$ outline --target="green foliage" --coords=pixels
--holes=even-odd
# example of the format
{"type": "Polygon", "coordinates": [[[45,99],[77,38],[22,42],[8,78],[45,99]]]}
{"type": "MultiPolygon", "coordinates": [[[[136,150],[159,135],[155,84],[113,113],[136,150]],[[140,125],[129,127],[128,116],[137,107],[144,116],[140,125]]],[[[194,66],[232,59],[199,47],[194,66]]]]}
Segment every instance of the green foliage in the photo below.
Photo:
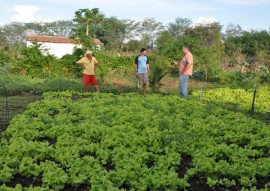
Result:
{"type": "Polygon", "coordinates": [[[164,28],[161,22],[156,21],[154,18],[146,18],[140,21],[130,20],[126,20],[125,23],[127,25],[126,32],[127,39],[132,42],[133,40],[135,43],[136,39],[138,43],[139,41],[139,47],[136,48],[139,49],[143,47],[144,47],[150,50],[153,50],[154,48],[155,42],[161,31],[163,31],[164,28]]]}
{"type": "Polygon", "coordinates": [[[194,73],[195,78],[202,80],[211,81],[216,81],[217,76],[222,70],[222,64],[224,60],[224,48],[221,41],[221,26],[217,23],[212,23],[214,24],[203,26],[198,26],[191,28],[185,27],[184,33],[179,37],[174,40],[172,36],[167,32],[162,33],[160,37],[157,40],[157,47],[159,51],[162,55],[166,55],[171,61],[176,60],[182,60],[183,55],[181,52],[183,46],[189,46],[192,53],[194,57],[194,73]]]}
{"type": "Polygon", "coordinates": [[[46,52],[47,51],[42,49],[42,45],[36,42],[35,42],[32,47],[28,47],[24,46],[20,51],[21,55],[17,58],[17,64],[13,65],[11,69],[12,73],[19,73],[30,76],[35,77],[40,76],[38,77],[43,77],[50,76],[50,66],[54,67],[55,68],[60,66],[54,65],[52,66],[52,62],[56,59],[51,55],[47,54],[46,52]],[[43,55],[42,51],[48,55],[43,55]]]}
{"type": "Polygon", "coordinates": [[[138,52],[140,48],[138,47],[141,47],[141,44],[139,40],[132,40],[128,41],[125,45],[124,50],[127,51],[134,52],[138,52]]]}
{"type": "Polygon", "coordinates": [[[2,49],[1,47],[0,50],[0,74],[2,75],[6,73],[8,73],[8,72],[10,65],[9,63],[11,59],[8,53],[7,48],[2,49]]]}
{"type": "Polygon", "coordinates": [[[243,32],[243,31],[240,25],[236,24],[229,24],[226,28],[226,32],[225,30],[226,34],[225,33],[227,39],[229,37],[234,37],[241,36],[243,32]]]}
{"type": "Polygon", "coordinates": [[[100,39],[102,43],[104,43],[105,48],[109,50],[115,50],[113,51],[121,50],[122,47],[124,43],[124,41],[126,37],[126,27],[127,27],[123,21],[119,20],[115,17],[112,17],[108,18],[104,18],[103,23],[102,21],[98,27],[96,35],[100,39]]]}
{"type": "Polygon", "coordinates": [[[172,35],[169,32],[165,31],[166,32],[162,32],[159,36],[156,41],[157,49],[159,52],[164,53],[168,48],[170,46],[174,43],[174,39],[172,35]]]}
{"type": "Polygon", "coordinates": [[[30,92],[35,90],[35,88],[37,88],[39,83],[40,84],[43,83],[43,79],[38,79],[36,78],[34,79],[30,77],[19,75],[6,75],[6,74],[0,76],[0,82],[1,86],[0,91],[0,95],[5,95],[4,88],[3,90],[2,85],[5,85],[6,90],[9,96],[10,95],[17,95],[22,93],[23,92],[30,92]]]}
{"type": "Polygon", "coordinates": [[[170,40],[168,46],[162,50],[161,55],[163,55],[165,56],[172,61],[174,60],[178,60],[178,61],[182,60],[182,59],[184,55],[181,51],[183,46],[188,45],[195,58],[196,58],[196,55],[200,55],[199,54],[202,49],[202,45],[200,43],[199,39],[193,38],[186,36],[182,36],[184,37],[179,38],[175,41],[170,40]]]}
{"type": "Polygon", "coordinates": [[[183,55],[181,51],[183,45],[189,45],[194,56],[194,79],[218,82],[220,79],[223,84],[228,73],[223,74],[224,69],[238,70],[244,62],[248,63],[247,71],[248,75],[236,75],[235,79],[239,78],[243,83],[242,87],[247,86],[255,81],[262,83],[267,83],[270,81],[269,77],[270,61],[270,35],[268,31],[264,30],[259,30],[243,31],[239,25],[229,24],[226,30],[226,34],[221,33],[222,26],[218,23],[213,23],[205,25],[198,25],[191,27],[191,21],[187,18],[176,18],[174,22],[169,23],[166,30],[161,23],[152,18],[147,18],[142,21],[126,20],[120,20],[115,17],[106,18],[104,14],[97,8],[89,9],[87,8],[76,11],[73,21],[58,21],[50,23],[20,23],[14,22],[0,27],[0,72],[4,73],[21,74],[33,77],[80,77],[82,70],[75,63],[84,53],[85,49],[100,50],[94,45],[93,38],[99,38],[105,45],[97,56],[105,65],[100,65],[96,72],[101,81],[106,81],[106,75],[111,72],[121,67],[129,70],[130,63],[133,63],[133,58],[118,58],[110,54],[106,51],[110,51],[115,54],[121,51],[136,52],[142,47],[150,49],[159,56],[165,57],[170,62],[182,59],[183,55]],[[26,35],[34,35],[32,34],[43,35],[70,36],[79,43],[83,44],[83,48],[71,55],[65,55],[62,59],[57,59],[47,54],[41,55],[47,51],[36,43],[33,47],[25,47],[23,42],[26,35]]]}
{"type": "Polygon", "coordinates": [[[215,46],[211,46],[201,50],[197,57],[194,58],[198,60],[195,62],[195,66],[197,64],[198,66],[194,70],[203,71],[203,74],[202,79],[208,81],[216,81],[217,76],[218,74],[223,72],[221,68],[222,58],[223,57],[222,52],[220,49],[215,46]]]}
{"type": "MultiPolygon", "coordinates": [[[[192,92],[192,96],[199,97],[205,101],[212,102],[213,102],[225,108],[230,107],[235,110],[236,108],[240,111],[244,110],[246,114],[250,111],[251,107],[251,105],[254,93],[254,87],[251,89],[237,89],[223,88],[208,90],[202,92],[202,97],[200,91],[196,91],[192,92]]],[[[258,87],[255,105],[255,109],[257,113],[260,113],[265,116],[268,116],[268,120],[270,120],[269,115],[270,102],[269,101],[268,102],[270,89],[266,86],[258,87]]]]}
{"type": "Polygon", "coordinates": [[[217,22],[213,23],[204,25],[198,25],[193,28],[188,28],[190,29],[186,30],[186,35],[192,37],[200,39],[201,43],[204,47],[215,46],[222,44],[221,37],[221,32],[222,26],[218,23],[217,22]]]}
{"type": "Polygon", "coordinates": [[[43,22],[32,22],[26,23],[14,22],[0,26],[0,46],[3,47],[9,47],[13,49],[21,48],[22,45],[24,45],[25,36],[28,35],[37,35],[58,36],[69,36],[71,32],[72,28],[74,28],[79,27],[71,21],[67,21],[59,20],[61,21],[47,22],[49,23],[43,22]]]}
{"type": "Polygon", "coordinates": [[[269,68],[265,65],[261,65],[259,68],[260,72],[259,70],[259,74],[260,82],[265,83],[270,83],[270,75],[269,68]]]}
{"type": "Polygon", "coordinates": [[[216,82],[217,82],[222,85],[225,85],[232,88],[240,88],[247,89],[252,88],[255,86],[253,85],[265,84],[269,84],[269,72],[267,67],[265,66],[261,66],[260,71],[257,72],[257,73],[250,71],[246,73],[244,73],[240,71],[224,71],[218,74],[217,77],[216,82]]]}
{"type": "Polygon", "coordinates": [[[238,38],[235,39],[237,44],[241,47],[243,47],[243,48],[242,52],[247,55],[251,56],[255,56],[258,51],[267,50],[269,51],[270,49],[270,34],[266,31],[252,31],[250,32],[244,32],[243,35],[238,38]]]}
{"type": "Polygon", "coordinates": [[[249,62],[251,64],[264,65],[268,65],[269,68],[270,54],[270,36],[269,32],[265,31],[257,31],[251,30],[253,31],[246,31],[241,34],[243,35],[234,36],[230,36],[226,39],[225,44],[225,52],[230,58],[231,56],[230,62],[239,64],[245,61],[249,62]],[[240,63],[239,62],[235,62],[235,60],[239,60],[240,59],[240,63]]]}
{"type": "Polygon", "coordinates": [[[65,70],[65,73],[61,75],[63,75],[69,77],[81,77],[82,74],[81,67],[75,63],[84,55],[84,54],[82,50],[80,49],[76,49],[74,53],[71,55],[72,54],[67,54],[62,57],[61,59],[56,61],[57,62],[58,62],[61,67],[59,72],[63,70],[65,70]]]}
{"type": "Polygon", "coordinates": [[[2,88],[2,84],[4,84],[8,95],[12,96],[13,95],[18,95],[26,93],[38,94],[42,94],[43,92],[52,91],[64,91],[69,90],[80,91],[84,91],[84,87],[82,83],[82,79],[63,78],[46,78],[42,79],[38,78],[31,78],[26,76],[12,75],[4,75],[0,77],[0,82],[1,86],[0,91],[0,95],[5,95],[4,89],[2,88]]]}
{"type": "Polygon", "coordinates": [[[191,25],[192,24],[191,19],[186,18],[182,18],[178,17],[175,20],[175,22],[171,23],[168,24],[168,33],[176,39],[180,37],[185,34],[185,32],[191,25]]]}
{"type": "MultiPolygon", "coordinates": [[[[157,61],[152,61],[152,63],[150,69],[151,73],[150,74],[149,81],[149,85],[153,92],[155,92],[162,86],[161,81],[169,71],[168,70],[166,63],[162,63],[157,61]]],[[[158,58],[157,60],[159,60],[158,58]]]]}
{"type": "Polygon", "coordinates": [[[42,87],[40,87],[40,88],[42,92],[53,91],[64,91],[69,90],[80,91],[84,91],[84,87],[82,83],[82,79],[78,79],[64,78],[46,78],[48,79],[44,80],[42,87]]]}
{"type": "Polygon", "coordinates": [[[0,67],[2,67],[8,64],[8,63],[10,59],[8,55],[6,50],[1,48],[0,49],[0,67]]]}
{"type": "Polygon", "coordinates": [[[224,60],[224,47],[221,41],[221,25],[218,23],[211,23],[213,24],[203,25],[199,25],[195,27],[188,30],[187,29],[186,35],[190,37],[191,38],[197,38],[200,42],[201,47],[197,46],[197,48],[192,49],[195,56],[195,66],[198,65],[195,69],[196,70],[203,71],[203,76],[204,80],[209,81],[215,81],[216,76],[222,71],[222,64],[224,60]]]}
{"type": "Polygon", "coordinates": [[[94,8],[90,10],[88,8],[86,9],[79,9],[79,10],[75,12],[75,18],[72,20],[80,26],[72,29],[72,33],[71,38],[75,39],[76,40],[86,48],[93,48],[94,44],[93,40],[96,33],[96,26],[104,19],[104,15],[100,12],[98,8],[94,8]]]}
{"type": "MultiPolygon", "coordinates": [[[[249,118],[238,112],[232,112],[223,108],[192,100],[187,101],[177,96],[164,96],[155,94],[144,97],[134,93],[118,95],[96,93],[92,94],[68,91],[53,93],[44,93],[44,100],[30,104],[25,112],[14,117],[8,129],[1,134],[8,137],[8,140],[0,138],[0,182],[4,184],[9,182],[14,175],[18,173],[36,178],[41,178],[41,187],[47,190],[61,190],[67,185],[78,187],[82,185],[91,185],[91,190],[118,190],[122,189],[141,190],[174,190],[189,189],[189,180],[195,176],[201,176],[206,179],[210,187],[221,185],[229,190],[237,182],[237,188],[248,189],[255,186],[260,177],[267,179],[270,172],[269,147],[270,127],[263,122],[249,118]],[[183,161],[183,155],[189,155],[191,158],[190,165],[182,178],[179,177],[180,165],[183,161]]],[[[230,91],[218,90],[214,101],[229,101],[242,96],[246,99],[244,90],[233,91],[238,95],[232,98],[230,91]]],[[[266,96],[269,92],[269,88],[264,90],[265,94],[260,95],[259,98],[267,109],[269,103],[266,96]]],[[[29,189],[16,184],[16,190],[29,189]]],[[[12,189],[4,185],[0,189],[12,189]]],[[[39,189],[35,187],[30,190],[39,189]]],[[[214,94],[209,92],[209,96],[214,94]]]]}
{"type": "Polygon", "coordinates": [[[119,56],[121,57],[111,55],[105,52],[97,51],[94,54],[94,55],[97,59],[99,63],[97,68],[96,71],[96,75],[102,83],[104,81],[107,74],[116,70],[124,70],[125,73],[129,71],[133,70],[133,64],[135,59],[135,55],[134,57],[126,56],[119,56]]]}

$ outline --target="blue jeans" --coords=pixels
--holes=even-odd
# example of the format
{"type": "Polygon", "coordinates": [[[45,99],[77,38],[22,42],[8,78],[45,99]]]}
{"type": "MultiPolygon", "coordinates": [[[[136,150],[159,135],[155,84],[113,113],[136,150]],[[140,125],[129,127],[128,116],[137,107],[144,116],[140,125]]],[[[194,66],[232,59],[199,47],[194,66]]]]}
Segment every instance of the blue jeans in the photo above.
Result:
{"type": "Polygon", "coordinates": [[[189,75],[185,75],[181,74],[179,76],[179,83],[180,93],[183,98],[187,99],[187,93],[188,95],[187,88],[187,84],[189,77],[189,75]]]}

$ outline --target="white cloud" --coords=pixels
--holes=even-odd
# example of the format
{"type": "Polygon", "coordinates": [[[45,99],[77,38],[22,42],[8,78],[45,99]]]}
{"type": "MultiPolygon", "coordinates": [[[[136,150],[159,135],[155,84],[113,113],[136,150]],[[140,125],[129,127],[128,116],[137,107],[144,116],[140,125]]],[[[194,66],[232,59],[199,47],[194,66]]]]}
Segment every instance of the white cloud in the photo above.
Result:
{"type": "Polygon", "coordinates": [[[202,16],[198,18],[196,22],[196,25],[205,25],[217,22],[219,21],[214,17],[213,16],[211,17],[202,17],[202,16]]]}
{"type": "Polygon", "coordinates": [[[270,0],[216,0],[223,3],[236,4],[244,5],[255,6],[267,4],[270,4],[270,0]]]}
{"type": "Polygon", "coordinates": [[[11,21],[26,22],[33,22],[39,20],[36,17],[36,13],[40,10],[37,6],[31,5],[18,5],[14,7],[16,14],[11,17],[11,21]]]}

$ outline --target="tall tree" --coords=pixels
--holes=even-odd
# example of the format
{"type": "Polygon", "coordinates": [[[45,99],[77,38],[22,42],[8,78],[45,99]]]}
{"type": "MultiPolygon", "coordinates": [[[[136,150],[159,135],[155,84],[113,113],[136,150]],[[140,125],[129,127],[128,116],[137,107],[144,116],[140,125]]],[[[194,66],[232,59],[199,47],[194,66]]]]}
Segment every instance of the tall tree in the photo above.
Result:
{"type": "Polygon", "coordinates": [[[226,32],[225,30],[226,36],[227,37],[232,37],[241,36],[243,32],[243,31],[240,25],[236,24],[231,24],[233,23],[229,24],[226,28],[226,32]]]}
{"type": "Polygon", "coordinates": [[[22,43],[24,39],[24,36],[26,28],[25,27],[23,23],[16,22],[12,22],[12,23],[1,26],[1,35],[3,35],[5,40],[8,44],[9,45],[14,45],[19,42],[22,43]]]}
{"type": "Polygon", "coordinates": [[[212,23],[204,25],[198,25],[192,28],[189,28],[186,32],[187,35],[192,37],[199,38],[201,41],[203,46],[207,47],[208,46],[216,45],[220,45],[222,44],[221,33],[222,26],[217,22],[213,22],[215,23],[212,23]]]}
{"type": "Polygon", "coordinates": [[[125,44],[125,48],[123,48],[127,51],[135,52],[139,51],[141,45],[139,44],[141,44],[140,41],[136,40],[131,40],[125,44]]]}
{"type": "Polygon", "coordinates": [[[85,35],[88,36],[89,36],[89,31],[90,23],[92,22],[97,23],[101,22],[104,18],[104,15],[101,13],[100,12],[98,8],[94,8],[90,10],[88,9],[79,9],[79,10],[75,12],[75,18],[72,20],[74,21],[81,24],[85,25],[85,35]]]}
{"type": "Polygon", "coordinates": [[[14,22],[1,26],[0,27],[0,45],[5,46],[10,46],[14,47],[14,46],[23,44],[25,35],[38,35],[59,36],[68,36],[72,33],[72,28],[76,28],[76,24],[71,21],[56,21],[54,22],[47,22],[43,23],[37,22],[24,23],[14,22]]]}
{"type": "Polygon", "coordinates": [[[104,18],[103,22],[101,22],[96,33],[98,38],[103,42],[106,48],[111,49],[120,49],[123,47],[124,41],[126,38],[126,31],[127,25],[121,20],[119,20],[115,17],[112,17],[108,18],[104,18]]]}
{"type": "Polygon", "coordinates": [[[7,47],[8,45],[7,40],[5,36],[4,31],[3,33],[0,27],[0,47],[7,47]]]}
{"type": "Polygon", "coordinates": [[[156,41],[156,45],[158,50],[159,51],[163,53],[171,46],[173,46],[174,42],[174,38],[169,32],[165,31],[161,33],[158,37],[156,41]]]}
{"type": "MultiPolygon", "coordinates": [[[[58,21],[43,23],[42,24],[42,29],[39,33],[39,34],[51,36],[57,36],[66,37],[71,35],[72,31],[72,29],[77,27],[79,25],[77,24],[76,24],[72,21],[64,20],[60,20],[58,21]]],[[[28,28],[30,28],[29,26],[28,28]]]]}
{"type": "Polygon", "coordinates": [[[215,22],[213,23],[201,25],[198,25],[192,28],[189,28],[186,32],[186,36],[199,40],[202,47],[197,53],[194,54],[198,57],[194,60],[197,60],[197,68],[201,70],[204,74],[204,79],[208,80],[210,76],[214,76],[221,72],[221,67],[224,61],[224,45],[221,38],[222,35],[221,32],[222,27],[219,23],[215,22]]]}
{"type": "Polygon", "coordinates": [[[126,30],[126,39],[129,40],[135,40],[133,39],[138,38],[136,32],[136,30],[140,24],[140,22],[136,20],[123,20],[123,21],[127,27],[126,30]]]}
{"type": "Polygon", "coordinates": [[[154,45],[159,33],[164,29],[164,27],[161,22],[159,22],[152,18],[147,18],[141,21],[137,21],[131,20],[127,21],[128,27],[127,31],[130,33],[130,37],[132,37],[141,42],[141,46],[150,48],[151,49],[152,49],[154,45]]]}
{"type": "Polygon", "coordinates": [[[98,8],[95,8],[90,10],[88,9],[79,9],[79,10],[75,12],[75,18],[72,20],[76,23],[74,24],[78,24],[78,27],[74,28],[73,27],[72,33],[70,37],[74,39],[79,43],[83,44],[84,47],[89,47],[93,48],[94,47],[94,43],[93,40],[95,37],[97,28],[101,21],[102,22],[104,19],[104,15],[101,13],[100,12],[98,8]],[[90,31],[90,27],[91,25],[91,29],[90,31]]]}
{"type": "Polygon", "coordinates": [[[242,53],[248,56],[256,56],[259,51],[266,51],[269,55],[270,53],[270,34],[266,31],[265,30],[259,31],[251,30],[253,31],[245,31],[242,36],[236,37],[232,39],[235,44],[240,47],[242,47],[242,53]]]}
{"type": "Polygon", "coordinates": [[[175,22],[171,23],[168,24],[167,30],[169,33],[170,34],[176,39],[184,34],[186,29],[190,27],[192,23],[191,19],[186,18],[182,18],[178,17],[175,20],[175,22]]]}

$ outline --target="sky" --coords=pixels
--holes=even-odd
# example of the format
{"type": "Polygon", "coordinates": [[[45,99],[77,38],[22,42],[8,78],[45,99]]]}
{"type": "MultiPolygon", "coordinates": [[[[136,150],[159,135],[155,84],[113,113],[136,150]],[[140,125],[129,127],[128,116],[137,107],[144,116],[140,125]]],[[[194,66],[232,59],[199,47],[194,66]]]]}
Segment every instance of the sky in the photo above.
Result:
{"type": "Polygon", "coordinates": [[[13,21],[24,22],[31,22],[35,21],[40,22],[48,22],[58,20],[69,20],[73,19],[77,10],[86,8],[90,9],[97,8],[107,17],[115,16],[119,19],[132,19],[141,20],[145,18],[153,18],[157,21],[161,22],[165,25],[170,22],[174,22],[177,17],[192,19],[193,24],[200,23],[218,22],[222,25],[224,30],[230,24],[238,24],[245,30],[270,30],[270,0],[141,0],[143,1],[135,0],[0,0],[0,25],[7,24],[13,21]]]}

